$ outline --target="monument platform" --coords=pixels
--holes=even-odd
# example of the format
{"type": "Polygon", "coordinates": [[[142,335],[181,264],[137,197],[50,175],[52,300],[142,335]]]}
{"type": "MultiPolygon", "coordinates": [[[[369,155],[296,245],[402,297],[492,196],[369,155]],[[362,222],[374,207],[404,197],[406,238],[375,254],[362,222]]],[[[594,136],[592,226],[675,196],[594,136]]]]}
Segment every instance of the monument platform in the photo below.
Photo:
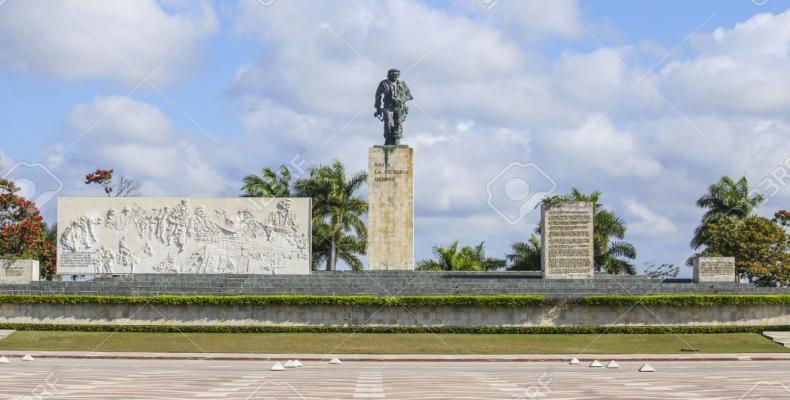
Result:
{"type": "Polygon", "coordinates": [[[615,276],[597,273],[590,279],[560,279],[544,280],[539,278],[540,272],[437,272],[403,271],[329,272],[318,271],[308,275],[225,275],[199,274],[138,274],[133,276],[99,277],[91,281],[80,282],[64,281],[44,281],[25,284],[0,284],[0,294],[57,294],[119,296],[192,295],[352,295],[407,296],[537,294],[551,297],[570,298],[591,295],[717,294],[790,294],[790,288],[769,288],[731,282],[695,283],[690,279],[655,280],[642,276],[615,276]]]}

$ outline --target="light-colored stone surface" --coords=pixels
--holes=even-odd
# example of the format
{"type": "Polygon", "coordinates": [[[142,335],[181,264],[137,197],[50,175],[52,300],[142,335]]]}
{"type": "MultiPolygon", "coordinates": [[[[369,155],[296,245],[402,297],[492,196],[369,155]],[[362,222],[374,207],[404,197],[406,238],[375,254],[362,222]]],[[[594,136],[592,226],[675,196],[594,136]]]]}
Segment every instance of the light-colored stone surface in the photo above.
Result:
{"type": "Polygon", "coordinates": [[[413,149],[407,146],[376,146],[369,149],[368,185],[369,216],[368,239],[368,264],[370,270],[414,270],[414,264],[414,193],[413,170],[413,149]]]}
{"type": "Polygon", "coordinates": [[[311,204],[309,198],[143,198],[139,197],[123,198],[92,197],[88,198],[58,198],[58,274],[190,273],[305,274],[310,273],[311,231],[310,226],[311,204]]]}
{"type": "MultiPolygon", "coordinates": [[[[636,372],[642,362],[623,362],[620,369],[593,369],[567,365],[563,362],[422,362],[417,364],[400,362],[349,362],[339,366],[320,361],[305,362],[305,367],[284,372],[269,372],[272,362],[250,361],[149,360],[39,359],[32,364],[14,361],[2,367],[0,398],[27,399],[221,399],[233,400],[254,399],[325,400],[348,399],[393,399],[406,400],[447,399],[507,400],[522,399],[615,399],[788,399],[790,380],[785,363],[780,361],[725,361],[702,363],[698,361],[680,361],[650,362],[658,372],[650,374],[636,372]]],[[[696,354],[697,359],[704,360],[706,355],[696,354]]]]}
{"type": "Polygon", "coordinates": [[[790,331],[767,331],[762,333],[763,335],[770,338],[774,341],[781,344],[786,347],[790,348],[790,331]]]}
{"type": "Polygon", "coordinates": [[[40,280],[40,268],[39,261],[35,260],[6,260],[0,259],[0,284],[27,284],[40,280]]]}
{"type": "Polygon", "coordinates": [[[542,205],[541,212],[542,274],[544,279],[580,279],[593,277],[594,272],[593,247],[593,204],[589,202],[562,202],[550,206],[542,205]]]}
{"type": "Polygon", "coordinates": [[[790,305],[715,305],[703,307],[688,307],[655,305],[648,308],[624,306],[611,307],[574,304],[560,304],[523,307],[470,307],[466,306],[400,307],[361,306],[357,307],[324,305],[291,306],[279,305],[253,306],[129,304],[0,304],[0,323],[43,324],[154,325],[303,326],[450,326],[457,327],[480,326],[552,327],[563,326],[732,326],[790,325],[790,305]]]}
{"type": "Polygon", "coordinates": [[[694,282],[735,282],[735,257],[695,257],[693,264],[693,278],[694,282]]]}

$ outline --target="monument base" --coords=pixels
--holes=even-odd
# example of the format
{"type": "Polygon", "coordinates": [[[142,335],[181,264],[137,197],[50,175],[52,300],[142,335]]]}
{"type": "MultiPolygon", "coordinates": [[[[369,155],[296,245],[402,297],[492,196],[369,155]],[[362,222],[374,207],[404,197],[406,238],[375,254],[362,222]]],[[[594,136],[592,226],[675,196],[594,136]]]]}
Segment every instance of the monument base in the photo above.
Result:
{"type": "Polygon", "coordinates": [[[410,271],[414,269],[414,239],[413,228],[414,224],[413,169],[413,149],[406,145],[383,146],[375,146],[369,149],[368,185],[369,218],[367,255],[369,270],[405,270],[410,271]]]}

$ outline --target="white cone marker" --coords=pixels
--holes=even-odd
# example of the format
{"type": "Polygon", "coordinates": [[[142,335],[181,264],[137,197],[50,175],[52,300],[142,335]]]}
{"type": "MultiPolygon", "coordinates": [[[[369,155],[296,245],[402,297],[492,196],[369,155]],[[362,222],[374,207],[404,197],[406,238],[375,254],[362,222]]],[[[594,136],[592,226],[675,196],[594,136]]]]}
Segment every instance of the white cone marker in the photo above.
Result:
{"type": "Polygon", "coordinates": [[[639,369],[639,372],[654,372],[656,371],[650,364],[646,363],[639,369]]]}
{"type": "Polygon", "coordinates": [[[606,366],[606,368],[620,368],[620,366],[615,360],[611,360],[606,366]]]}
{"type": "Polygon", "coordinates": [[[339,358],[335,357],[333,357],[329,362],[329,364],[342,364],[342,363],[339,358]]]}
{"type": "Polygon", "coordinates": [[[0,357],[0,364],[9,364],[10,362],[7,358],[3,356],[4,357],[0,357]]]}
{"type": "Polygon", "coordinates": [[[270,369],[272,371],[284,371],[285,369],[285,368],[280,362],[276,362],[270,369]]]}
{"type": "Polygon", "coordinates": [[[303,367],[303,365],[299,360],[295,360],[296,367],[303,367]]]}
{"type": "Polygon", "coordinates": [[[297,366],[296,362],[293,360],[289,360],[285,363],[284,367],[287,368],[296,368],[297,366]]]}
{"type": "Polygon", "coordinates": [[[603,367],[603,366],[598,360],[594,360],[589,366],[590,367],[603,367]]]}
{"type": "Polygon", "coordinates": [[[569,364],[571,365],[575,365],[580,364],[580,362],[577,357],[573,357],[570,361],[569,364]]]}
{"type": "Polygon", "coordinates": [[[33,361],[34,359],[31,355],[27,354],[29,355],[25,355],[22,359],[22,361],[33,361]]]}

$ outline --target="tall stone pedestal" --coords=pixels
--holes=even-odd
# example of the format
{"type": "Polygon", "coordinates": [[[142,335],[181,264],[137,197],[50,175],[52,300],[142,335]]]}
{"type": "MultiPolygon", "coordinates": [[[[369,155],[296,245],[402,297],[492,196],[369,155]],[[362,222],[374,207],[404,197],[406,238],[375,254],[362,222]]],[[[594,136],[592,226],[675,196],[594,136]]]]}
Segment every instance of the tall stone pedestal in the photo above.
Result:
{"type": "Polygon", "coordinates": [[[544,279],[589,279],[593,277],[594,271],[593,226],[593,204],[589,202],[562,202],[548,206],[541,205],[542,275],[544,279]]]}
{"type": "Polygon", "coordinates": [[[414,270],[414,235],[413,231],[414,221],[413,149],[405,145],[395,146],[375,146],[369,149],[368,185],[369,217],[367,257],[370,270],[414,270]]]}

